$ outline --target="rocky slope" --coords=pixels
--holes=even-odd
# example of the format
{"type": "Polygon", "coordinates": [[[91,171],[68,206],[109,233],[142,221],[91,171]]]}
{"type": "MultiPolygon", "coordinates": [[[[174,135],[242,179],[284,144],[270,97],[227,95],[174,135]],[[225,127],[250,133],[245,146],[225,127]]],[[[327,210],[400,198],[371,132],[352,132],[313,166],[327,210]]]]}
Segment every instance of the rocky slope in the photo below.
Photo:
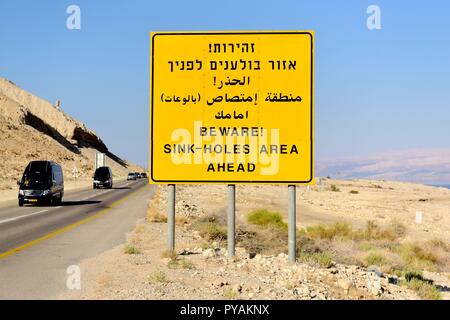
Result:
{"type": "Polygon", "coordinates": [[[79,172],[79,181],[90,181],[93,172],[94,160],[96,152],[101,152],[107,155],[107,165],[111,166],[115,177],[124,177],[128,171],[141,171],[142,169],[121,159],[112,153],[101,139],[81,122],[64,113],[60,108],[20,88],[10,81],[0,77],[0,190],[15,190],[15,182],[20,176],[27,163],[31,160],[54,160],[62,165],[66,181],[70,181],[72,177],[72,170],[76,167],[79,172]]]}

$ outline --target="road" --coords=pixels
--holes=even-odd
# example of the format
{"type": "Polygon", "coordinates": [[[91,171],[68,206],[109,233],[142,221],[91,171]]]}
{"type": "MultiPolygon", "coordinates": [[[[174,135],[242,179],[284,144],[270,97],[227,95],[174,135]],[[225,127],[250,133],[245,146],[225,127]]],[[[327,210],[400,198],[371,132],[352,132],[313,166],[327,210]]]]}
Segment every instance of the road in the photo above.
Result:
{"type": "Polygon", "coordinates": [[[148,184],[147,180],[117,182],[112,189],[83,190],[66,195],[61,205],[57,207],[43,206],[10,207],[0,208],[0,299],[55,299],[61,293],[68,289],[66,283],[68,275],[67,270],[68,266],[77,265],[82,260],[96,255],[125,242],[126,238],[126,233],[132,230],[139,219],[146,217],[147,203],[154,191],[148,184]]]}

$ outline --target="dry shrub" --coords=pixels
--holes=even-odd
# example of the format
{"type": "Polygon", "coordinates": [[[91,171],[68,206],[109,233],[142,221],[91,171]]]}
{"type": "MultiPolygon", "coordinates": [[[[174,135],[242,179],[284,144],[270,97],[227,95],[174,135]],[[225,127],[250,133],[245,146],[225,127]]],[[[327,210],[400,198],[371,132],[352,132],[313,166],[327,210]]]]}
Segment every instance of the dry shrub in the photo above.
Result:
{"type": "Polygon", "coordinates": [[[331,240],[335,238],[344,239],[349,239],[353,238],[354,233],[351,226],[347,223],[343,222],[338,222],[331,226],[321,225],[310,226],[306,228],[306,235],[314,239],[324,239],[331,240]]]}
{"type": "MultiPolygon", "coordinates": [[[[430,250],[430,248],[427,248],[416,243],[412,244],[408,243],[409,244],[402,244],[397,246],[396,251],[402,258],[404,263],[403,268],[410,270],[410,269],[417,270],[426,270],[435,271],[439,265],[440,265],[444,262],[442,260],[441,262],[435,252],[430,250]]],[[[445,257],[448,258],[447,254],[445,257]]]]}
{"type": "Polygon", "coordinates": [[[339,186],[338,188],[337,186],[333,184],[331,185],[330,186],[330,190],[333,192],[340,192],[339,186]]]}
{"type": "Polygon", "coordinates": [[[167,275],[164,271],[160,270],[157,270],[148,276],[147,281],[149,283],[168,283],[169,281],[167,275]]]}
{"type": "Polygon", "coordinates": [[[367,223],[365,230],[356,233],[355,238],[362,240],[388,240],[393,241],[399,238],[404,236],[406,232],[406,229],[402,223],[393,220],[387,228],[382,228],[370,219],[367,223]]]}
{"type": "Polygon", "coordinates": [[[227,231],[225,227],[221,226],[216,223],[212,222],[203,222],[205,223],[201,223],[197,224],[197,229],[199,232],[200,236],[208,240],[215,240],[219,241],[226,240],[227,236],[227,231]]]}
{"type": "Polygon", "coordinates": [[[153,197],[149,202],[149,208],[152,205],[156,205],[160,203],[160,197],[161,191],[159,187],[156,187],[154,193],[153,197]]]}
{"type": "Polygon", "coordinates": [[[428,300],[441,300],[442,296],[438,289],[434,285],[427,282],[422,281],[420,280],[414,279],[406,283],[406,286],[411,289],[416,291],[419,296],[423,299],[428,300]]]}
{"type": "Polygon", "coordinates": [[[145,232],[145,228],[144,224],[141,224],[137,225],[134,231],[138,234],[141,234],[145,232]]]}
{"type": "Polygon", "coordinates": [[[175,223],[178,225],[185,225],[189,224],[190,221],[189,218],[182,216],[177,216],[175,219],[175,223]]]}
{"type": "Polygon", "coordinates": [[[162,214],[154,207],[149,207],[147,213],[147,217],[148,221],[153,222],[157,222],[162,223],[167,222],[167,216],[166,216],[162,214]]]}
{"type": "Polygon", "coordinates": [[[186,258],[175,258],[168,261],[168,268],[171,269],[185,269],[190,270],[195,269],[195,267],[194,263],[190,260],[186,258]]]}
{"type": "Polygon", "coordinates": [[[227,236],[227,230],[225,226],[218,222],[218,219],[214,215],[210,215],[197,220],[197,221],[192,224],[192,228],[198,231],[200,236],[206,240],[221,241],[226,240],[227,236]]]}
{"type": "Polygon", "coordinates": [[[175,251],[173,250],[164,250],[161,255],[162,258],[170,259],[172,260],[177,258],[177,255],[175,251]]]}
{"type": "Polygon", "coordinates": [[[201,218],[197,220],[191,224],[191,228],[198,231],[200,236],[206,240],[211,241],[223,241],[227,239],[227,229],[222,219],[216,215],[212,214],[201,218]]]}
{"type": "Polygon", "coordinates": [[[281,252],[287,252],[287,245],[288,235],[286,231],[274,226],[269,226],[265,228],[259,228],[255,226],[242,226],[237,229],[236,236],[236,240],[239,246],[244,247],[249,253],[270,254],[278,254],[281,252]]]}
{"type": "Polygon", "coordinates": [[[394,222],[387,228],[381,228],[373,221],[368,221],[365,230],[353,230],[352,226],[345,222],[337,222],[331,226],[323,225],[318,225],[307,227],[305,233],[308,236],[315,239],[324,239],[328,240],[341,239],[355,240],[360,241],[364,240],[368,241],[375,240],[388,240],[392,241],[397,239],[405,234],[406,230],[404,226],[398,222],[394,222]]]}
{"type": "Polygon", "coordinates": [[[332,255],[327,251],[323,251],[319,252],[310,254],[308,253],[303,253],[299,255],[300,260],[306,262],[311,263],[315,265],[318,265],[325,268],[329,268],[333,265],[332,260],[332,255]]]}
{"type": "Polygon", "coordinates": [[[434,285],[432,280],[426,279],[421,271],[415,270],[412,270],[403,272],[403,276],[405,280],[400,283],[404,285],[410,289],[416,291],[419,296],[423,299],[428,300],[441,300],[442,296],[438,288],[434,285]]]}

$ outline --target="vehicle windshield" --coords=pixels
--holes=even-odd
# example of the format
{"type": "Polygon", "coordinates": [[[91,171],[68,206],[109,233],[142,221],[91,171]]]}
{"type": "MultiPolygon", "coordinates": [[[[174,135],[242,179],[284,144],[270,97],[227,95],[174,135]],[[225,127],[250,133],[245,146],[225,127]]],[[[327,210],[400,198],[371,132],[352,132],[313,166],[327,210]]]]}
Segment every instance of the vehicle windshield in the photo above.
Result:
{"type": "Polygon", "coordinates": [[[36,190],[45,190],[50,188],[51,182],[51,171],[49,167],[48,162],[43,162],[37,161],[35,162],[31,162],[26,168],[21,181],[21,189],[36,190]]]}
{"type": "Polygon", "coordinates": [[[132,173],[129,173],[128,176],[130,177],[132,177],[136,174],[132,173]]]}
{"type": "Polygon", "coordinates": [[[95,179],[104,180],[109,179],[109,171],[107,167],[101,167],[97,169],[96,170],[94,176],[95,179]]]}

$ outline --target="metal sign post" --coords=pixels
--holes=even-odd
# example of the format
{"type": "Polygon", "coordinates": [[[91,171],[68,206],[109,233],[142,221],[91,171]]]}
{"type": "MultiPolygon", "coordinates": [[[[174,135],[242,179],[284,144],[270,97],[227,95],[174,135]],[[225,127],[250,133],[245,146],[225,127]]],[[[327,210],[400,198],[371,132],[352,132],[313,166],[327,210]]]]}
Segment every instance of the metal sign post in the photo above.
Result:
{"type": "Polygon", "coordinates": [[[296,185],[289,185],[288,188],[288,227],[288,256],[290,262],[296,262],[296,185]]]}
{"type": "Polygon", "coordinates": [[[170,251],[174,251],[175,249],[175,185],[173,184],[169,184],[168,187],[168,217],[167,221],[168,225],[168,250],[170,251]]]}
{"type": "Polygon", "coordinates": [[[228,231],[227,235],[228,247],[228,257],[234,257],[235,255],[235,185],[228,185],[228,212],[227,210],[228,216],[228,231]]]}

